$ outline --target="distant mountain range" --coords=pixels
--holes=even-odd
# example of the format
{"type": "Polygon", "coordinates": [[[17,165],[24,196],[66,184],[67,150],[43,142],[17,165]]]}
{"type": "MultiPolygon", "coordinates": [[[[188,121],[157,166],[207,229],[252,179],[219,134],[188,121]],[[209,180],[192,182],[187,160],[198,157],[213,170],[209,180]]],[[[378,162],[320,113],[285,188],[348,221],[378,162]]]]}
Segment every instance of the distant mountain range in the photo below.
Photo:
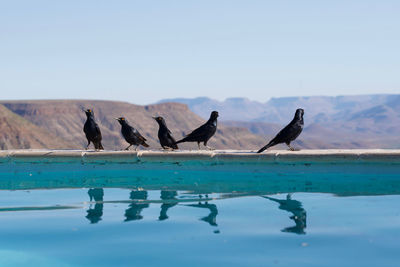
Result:
{"type": "Polygon", "coordinates": [[[306,112],[306,117],[309,124],[322,122],[327,120],[340,121],[351,119],[361,116],[375,117],[377,119],[381,119],[385,111],[391,112],[392,109],[399,109],[400,103],[400,95],[380,95],[339,96],[335,97],[323,96],[301,97],[292,97],[272,98],[268,101],[264,103],[243,98],[229,98],[224,101],[220,101],[204,97],[192,98],[194,99],[183,98],[165,99],[158,102],[160,103],[173,102],[185,104],[194,112],[205,119],[212,110],[217,110],[223,115],[222,120],[234,121],[261,122],[284,124],[292,117],[296,108],[303,108],[306,112]]]}
{"type": "Polygon", "coordinates": [[[253,133],[271,138],[278,130],[292,119],[296,108],[305,108],[305,130],[298,140],[303,143],[303,147],[334,148],[400,148],[400,95],[385,95],[363,95],[330,97],[326,96],[304,97],[291,97],[273,98],[264,103],[243,98],[229,98],[224,101],[219,101],[204,97],[189,99],[180,98],[163,100],[159,103],[176,102],[188,105],[190,109],[200,116],[205,117],[212,110],[219,110],[221,120],[227,125],[239,127],[245,127],[253,133]]]}

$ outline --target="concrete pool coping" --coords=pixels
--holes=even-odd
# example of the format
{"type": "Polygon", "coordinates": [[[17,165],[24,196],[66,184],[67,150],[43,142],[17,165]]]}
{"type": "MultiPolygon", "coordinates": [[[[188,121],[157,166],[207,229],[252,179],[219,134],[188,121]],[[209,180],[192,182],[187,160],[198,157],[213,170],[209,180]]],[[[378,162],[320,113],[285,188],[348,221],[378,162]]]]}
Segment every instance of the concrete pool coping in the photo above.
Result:
{"type": "Polygon", "coordinates": [[[93,162],[122,162],[126,163],[141,162],[176,162],[195,161],[218,162],[272,163],[277,162],[346,162],[350,163],[355,162],[387,162],[400,164],[400,149],[333,149],[292,151],[284,150],[270,150],[263,153],[259,154],[249,150],[215,150],[211,151],[203,150],[187,150],[171,151],[153,150],[131,151],[101,151],[97,152],[92,150],[33,150],[6,150],[0,151],[0,162],[34,162],[40,159],[45,161],[56,162],[70,161],[93,162]]]}

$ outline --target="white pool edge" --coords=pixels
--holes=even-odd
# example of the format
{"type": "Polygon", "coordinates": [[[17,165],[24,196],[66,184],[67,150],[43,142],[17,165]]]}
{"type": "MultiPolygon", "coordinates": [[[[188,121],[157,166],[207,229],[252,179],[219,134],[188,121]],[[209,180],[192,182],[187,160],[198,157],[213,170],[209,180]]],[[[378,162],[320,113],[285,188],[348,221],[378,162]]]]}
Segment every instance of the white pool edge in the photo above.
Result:
{"type": "Polygon", "coordinates": [[[370,161],[400,163],[400,149],[395,149],[391,150],[387,149],[339,149],[291,151],[285,150],[270,150],[259,154],[254,151],[244,150],[215,150],[211,151],[203,150],[187,150],[169,151],[153,150],[131,151],[109,151],[77,150],[63,150],[26,149],[22,150],[6,150],[0,151],[0,161],[4,162],[11,160],[29,161],[35,159],[44,158],[49,160],[54,159],[62,160],[64,159],[75,160],[96,161],[101,160],[135,162],[133,161],[153,162],[191,161],[197,160],[225,162],[223,161],[246,162],[268,162],[291,161],[307,161],[326,162],[339,161],[343,162],[366,161],[370,161]]]}

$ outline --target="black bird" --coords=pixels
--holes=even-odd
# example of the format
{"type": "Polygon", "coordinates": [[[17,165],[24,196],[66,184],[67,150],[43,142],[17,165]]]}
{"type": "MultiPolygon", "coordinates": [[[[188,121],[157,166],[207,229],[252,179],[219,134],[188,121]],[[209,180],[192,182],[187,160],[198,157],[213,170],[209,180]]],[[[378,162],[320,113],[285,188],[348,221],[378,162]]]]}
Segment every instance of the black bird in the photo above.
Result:
{"type": "Polygon", "coordinates": [[[199,150],[200,148],[200,142],[204,142],[204,146],[209,149],[211,149],[211,148],[207,146],[207,143],[210,138],[214,135],[217,129],[217,123],[218,113],[217,111],[213,111],[210,116],[209,120],[204,124],[189,134],[184,138],[176,142],[176,144],[184,142],[197,142],[198,144],[199,150]]]}
{"type": "Polygon", "coordinates": [[[138,220],[142,220],[144,218],[141,214],[142,210],[148,208],[149,208],[150,204],[146,203],[146,201],[148,197],[148,192],[146,191],[131,191],[130,195],[130,199],[133,200],[129,207],[125,212],[125,222],[130,221],[138,220]]]}
{"type": "Polygon", "coordinates": [[[138,146],[141,145],[145,147],[149,147],[149,145],[144,141],[147,141],[134,127],[130,126],[124,117],[119,117],[121,118],[116,118],[121,125],[121,132],[126,141],[129,143],[129,146],[124,150],[128,150],[132,145],[136,146],[135,150],[137,150],[138,146]]]}
{"type": "Polygon", "coordinates": [[[178,146],[176,145],[176,141],[172,136],[170,130],[168,129],[166,124],[164,118],[160,117],[153,117],[159,125],[158,137],[161,145],[163,149],[167,149],[171,148],[174,149],[178,149],[178,146]]]}
{"type": "Polygon", "coordinates": [[[303,119],[304,111],[303,109],[297,109],[294,117],[292,121],[285,127],[266,145],[260,149],[257,153],[260,153],[272,146],[282,143],[286,143],[290,150],[294,151],[294,148],[290,146],[290,143],[296,139],[299,136],[303,129],[304,123],[303,119]]]}
{"type": "Polygon", "coordinates": [[[281,209],[292,213],[294,215],[289,218],[295,221],[295,226],[290,227],[286,227],[280,231],[285,232],[300,234],[305,234],[304,228],[305,229],[307,225],[306,220],[307,222],[307,214],[300,201],[294,200],[291,199],[291,194],[287,194],[286,200],[282,200],[265,196],[262,196],[262,197],[278,203],[280,204],[279,209],[281,209]]]}
{"type": "Polygon", "coordinates": [[[85,122],[83,130],[86,136],[88,143],[86,149],[88,149],[91,141],[93,143],[96,150],[102,150],[104,149],[101,143],[102,137],[100,129],[94,118],[93,110],[89,109],[85,110],[84,110],[86,114],[87,118],[86,122],[85,122]]]}
{"type": "Polygon", "coordinates": [[[187,206],[201,208],[206,208],[210,210],[210,214],[207,216],[200,219],[210,224],[212,226],[218,226],[217,221],[216,223],[216,218],[218,214],[218,210],[216,205],[214,204],[210,204],[207,202],[203,203],[199,202],[198,204],[194,204],[184,205],[187,206]]]}
{"type": "Polygon", "coordinates": [[[161,192],[161,196],[160,197],[163,202],[161,206],[161,208],[159,218],[160,221],[165,220],[169,218],[167,214],[168,209],[169,209],[177,205],[178,204],[178,200],[175,198],[178,194],[177,195],[177,191],[166,191],[162,190],[161,192]]]}
{"type": "Polygon", "coordinates": [[[92,188],[88,190],[88,194],[90,198],[90,202],[94,199],[95,203],[96,201],[94,208],[92,208],[92,203],[87,211],[87,215],[86,218],[93,224],[98,223],[101,219],[102,221],[103,209],[103,202],[104,192],[103,188],[92,188]]]}

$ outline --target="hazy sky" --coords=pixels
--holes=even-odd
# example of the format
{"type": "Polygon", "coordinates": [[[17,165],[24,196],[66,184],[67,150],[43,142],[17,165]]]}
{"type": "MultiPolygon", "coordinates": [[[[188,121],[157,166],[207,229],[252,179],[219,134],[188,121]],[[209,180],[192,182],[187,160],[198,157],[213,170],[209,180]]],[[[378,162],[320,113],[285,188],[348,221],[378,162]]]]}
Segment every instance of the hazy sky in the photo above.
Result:
{"type": "Polygon", "coordinates": [[[95,0],[63,1],[14,1],[0,0],[0,99],[17,99],[80,98],[122,100],[142,104],[151,103],[163,98],[207,96],[219,99],[244,96],[254,100],[264,101],[276,96],[362,94],[377,93],[400,93],[400,0],[342,0],[320,1],[295,0],[253,1],[216,0],[104,1],[95,0]]]}

